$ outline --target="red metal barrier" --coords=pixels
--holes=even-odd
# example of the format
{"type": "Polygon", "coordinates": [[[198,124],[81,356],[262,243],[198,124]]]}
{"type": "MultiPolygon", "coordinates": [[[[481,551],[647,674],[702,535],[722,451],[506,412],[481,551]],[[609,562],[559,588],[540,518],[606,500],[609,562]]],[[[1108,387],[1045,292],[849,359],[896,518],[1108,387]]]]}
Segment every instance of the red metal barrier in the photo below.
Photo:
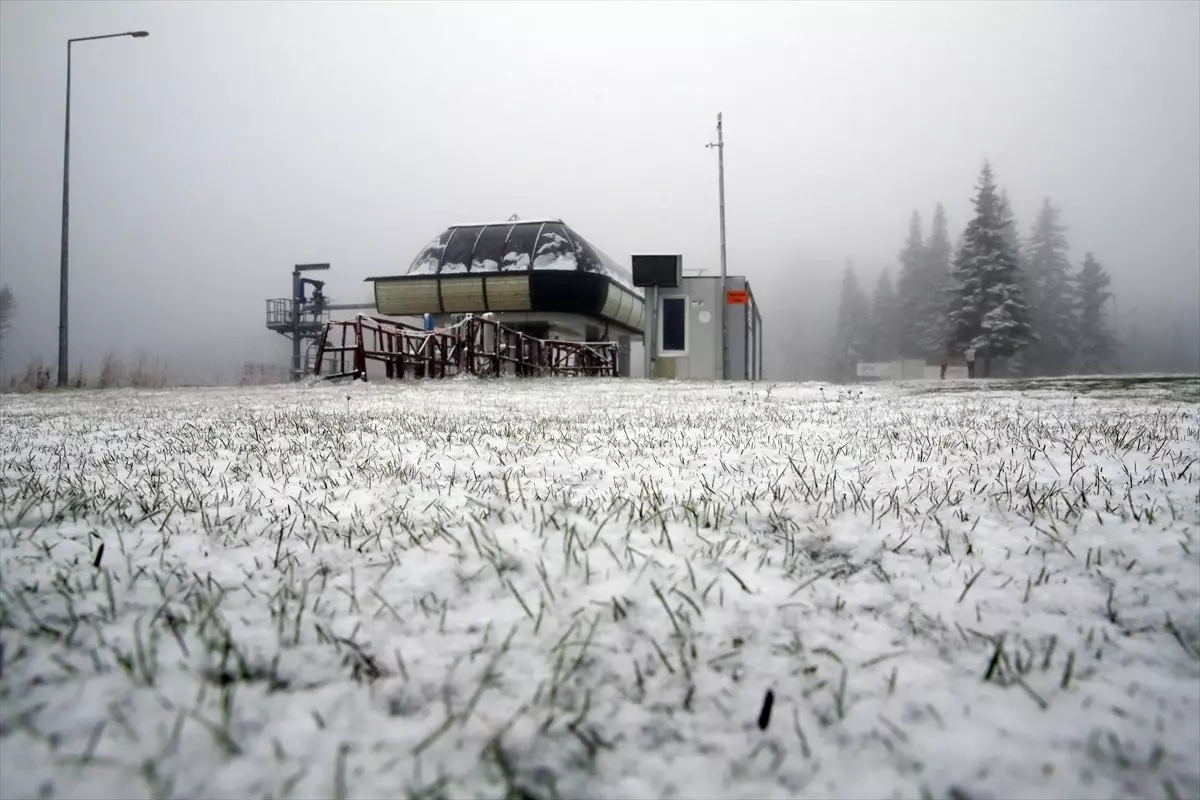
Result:
{"type": "Polygon", "coordinates": [[[332,321],[326,324],[318,343],[314,374],[329,379],[347,377],[368,380],[368,362],[382,362],[387,379],[443,378],[463,374],[486,376],[618,376],[617,345],[612,342],[579,342],[539,339],[508,328],[493,320],[471,315],[449,328],[427,331],[395,321],[360,314],[353,321],[332,321]],[[331,335],[340,329],[340,344],[331,347],[331,335]],[[347,353],[352,354],[351,369],[346,369],[347,353]],[[354,345],[345,344],[352,332],[354,345]]]}

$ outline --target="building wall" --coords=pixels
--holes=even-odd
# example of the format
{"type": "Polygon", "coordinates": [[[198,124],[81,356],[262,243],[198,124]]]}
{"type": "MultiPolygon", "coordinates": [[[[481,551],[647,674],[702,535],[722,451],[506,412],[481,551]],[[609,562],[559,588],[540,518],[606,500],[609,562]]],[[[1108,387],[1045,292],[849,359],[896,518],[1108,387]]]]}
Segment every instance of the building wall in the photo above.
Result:
{"type": "Polygon", "coordinates": [[[672,289],[647,289],[647,300],[653,299],[653,309],[646,317],[648,325],[644,349],[645,375],[657,378],[685,380],[714,380],[719,378],[721,314],[720,277],[698,276],[685,276],[680,287],[672,289]],[[663,299],[682,297],[685,301],[685,349],[680,352],[663,352],[663,299]]]}
{"type": "MultiPolygon", "coordinates": [[[[727,305],[727,364],[726,377],[731,380],[748,380],[746,350],[749,338],[747,328],[750,305],[746,304],[737,305],[727,305]]],[[[728,290],[733,291],[747,290],[747,283],[743,276],[727,276],[728,290]]]]}
{"type": "MultiPolygon", "coordinates": [[[[890,379],[894,381],[917,380],[923,380],[926,376],[926,361],[922,359],[903,359],[891,362],[890,371],[890,379]]],[[[940,377],[940,365],[937,373],[940,377]]]]}
{"type": "Polygon", "coordinates": [[[645,370],[646,366],[645,357],[646,348],[644,339],[640,337],[631,337],[630,344],[630,371],[628,377],[633,377],[640,378],[645,376],[645,370]]]}

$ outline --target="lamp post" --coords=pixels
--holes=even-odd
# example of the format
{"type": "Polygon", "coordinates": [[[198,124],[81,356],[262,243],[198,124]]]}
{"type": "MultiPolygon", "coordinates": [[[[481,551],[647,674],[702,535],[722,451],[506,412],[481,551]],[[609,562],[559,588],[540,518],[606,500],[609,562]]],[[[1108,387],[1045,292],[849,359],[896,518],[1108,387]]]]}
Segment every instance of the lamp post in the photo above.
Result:
{"type": "Polygon", "coordinates": [[[58,366],[57,384],[60,389],[66,387],[68,383],[68,266],[69,247],[68,243],[69,215],[69,156],[70,132],[71,45],[78,42],[124,37],[143,38],[149,35],[145,30],[69,39],[68,46],[63,168],[62,209],[60,259],[60,290],[58,366]]]}

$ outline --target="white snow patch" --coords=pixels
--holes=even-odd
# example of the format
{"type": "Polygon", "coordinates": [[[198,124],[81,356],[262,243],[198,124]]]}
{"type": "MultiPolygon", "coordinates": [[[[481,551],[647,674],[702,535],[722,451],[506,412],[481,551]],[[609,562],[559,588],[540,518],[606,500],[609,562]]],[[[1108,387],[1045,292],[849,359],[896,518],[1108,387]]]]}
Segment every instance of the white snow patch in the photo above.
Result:
{"type": "Polygon", "coordinates": [[[508,796],[549,797],[1200,797],[1200,416],[1171,386],[1080,394],[1078,388],[1011,389],[1002,381],[944,385],[933,395],[898,386],[867,387],[853,397],[830,386],[575,380],[472,381],[223,390],[77,392],[5,397],[0,443],[0,797],[89,798],[508,796]],[[767,730],[755,725],[768,688],[775,701],[767,730]]]}
{"type": "Polygon", "coordinates": [[[502,271],[523,271],[529,269],[530,259],[529,255],[525,253],[509,252],[504,257],[501,267],[502,271]]]}
{"type": "Polygon", "coordinates": [[[577,259],[573,252],[540,255],[533,261],[533,268],[539,271],[548,270],[575,270],[577,267],[577,259]]]}

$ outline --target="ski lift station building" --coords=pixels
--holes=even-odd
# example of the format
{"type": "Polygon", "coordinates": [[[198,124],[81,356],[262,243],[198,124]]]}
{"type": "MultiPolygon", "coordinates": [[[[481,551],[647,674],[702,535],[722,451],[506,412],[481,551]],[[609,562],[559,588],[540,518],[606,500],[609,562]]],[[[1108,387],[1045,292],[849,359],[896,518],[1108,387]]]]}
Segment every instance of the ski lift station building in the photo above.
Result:
{"type": "Polygon", "coordinates": [[[714,278],[678,277],[674,287],[657,277],[649,284],[634,279],[637,269],[624,268],[560,219],[512,220],[501,222],[453,225],[433,239],[401,274],[367,278],[373,284],[377,313],[391,317],[425,317],[429,326],[448,327],[461,314],[488,314],[504,326],[541,339],[590,342],[613,341],[620,343],[620,375],[700,379],[704,378],[761,379],[761,319],[745,278],[729,276],[740,302],[729,315],[730,344],[721,370],[720,324],[710,324],[722,298],[714,278]],[[669,359],[681,359],[673,370],[662,366],[669,359]],[[647,305],[642,286],[650,286],[651,306],[647,305]],[[679,297],[688,297],[681,314],[679,297]]]}

